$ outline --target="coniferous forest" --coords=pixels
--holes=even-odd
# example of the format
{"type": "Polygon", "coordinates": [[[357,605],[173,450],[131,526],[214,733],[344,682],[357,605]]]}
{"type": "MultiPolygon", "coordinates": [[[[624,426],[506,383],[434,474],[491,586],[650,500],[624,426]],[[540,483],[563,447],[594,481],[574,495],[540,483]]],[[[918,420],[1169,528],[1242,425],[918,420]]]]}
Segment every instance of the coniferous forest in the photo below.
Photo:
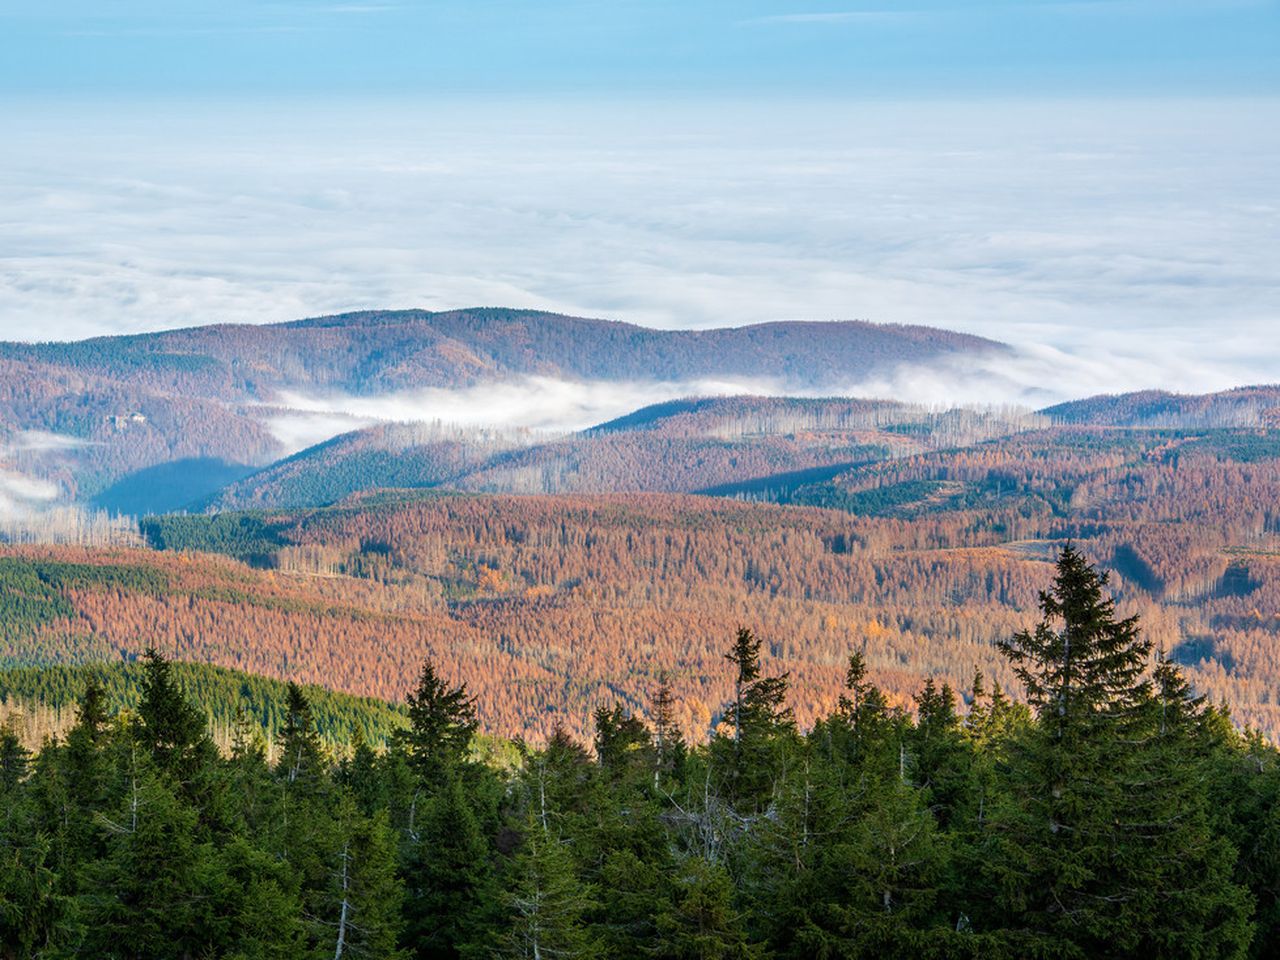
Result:
{"type": "Polygon", "coordinates": [[[980,674],[964,692],[929,680],[909,710],[892,707],[857,650],[849,652],[836,711],[801,730],[792,712],[806,692],[772,669],[752,630],[727,628],[723,666],[734,692],[707,744],[684,742],[671,687],[659,682],[643,717],[617,706],[596,710],[591,745],[559,730],[544,744],[478,748],[476,704],[428,661],[408,702],[408,725],[379,750],[360,737],[341,757],[327,750],[305,691],[291,684],[282,725],[269,754],[259,725],[243,717],[228,752],[216,748],[202,709],[183,692],[173,664],[152,650],[146,657],[136,709],[110,715],[105,689],[88,673],[74,726],[32,755],[11,732],[0,741],[0,957],[9,958],[605,958],[901,958],[1270,957],[1280,950],[1280,754],[1260,736],[1237,729],[1227,711],[1194,695],[1179,669],[1145,638],[1138,618],[1120,618],[1100,573],[1068,546],[1040,602],[1042,620],[999,644],[1026,697],[1019,703],[980,674]]]}

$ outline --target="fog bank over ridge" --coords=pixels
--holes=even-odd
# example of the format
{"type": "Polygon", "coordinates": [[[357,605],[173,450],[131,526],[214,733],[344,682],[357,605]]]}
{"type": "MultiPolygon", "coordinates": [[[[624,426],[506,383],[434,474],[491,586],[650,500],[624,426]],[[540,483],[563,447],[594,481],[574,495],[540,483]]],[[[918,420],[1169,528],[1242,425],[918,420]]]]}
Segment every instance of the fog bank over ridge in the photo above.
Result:
{"type": "MultiPolygon", "coordinates": [[[[892,374],[821,387],[802,387],[771,378],[669,381],[577,381],[548,377],[527,377],[457,389],[431,388],[368,396],[284,391],[275,398],[281,410],[269,417],[268,427],[290,453],[346,432],[381,422],[435,422],[463,427],[510,427],[554,434],[583,430],[650,405],[696,396],[847,397],[894,400],[942,409],[957,407],[1013,407],[1034,410],[1071,400],[1117,391],[1116,384],[1153,381],[1165,368],[1159,362],[1104,356],[1089,360],[1045,348],[992,357],[968,357],[926,365],[901,365],[892,374]]],[[[1193,385],[1187,392],[1208,393],[1236,386],[1230,370],[1178,370],[1181,379],[1193,385]]]]}
{"type": "Polygon", "coordinates": [[[1280,113],[1274,100],[861,103],[807,103],[783,109],[735,104],[526,104],[517,115],[502,105],[287,103],[130,106],[8,105],[2,109],[13,136],[0,163],[0,338],[70,338],[219,322],[276,322],[350,309],[413,306],[436,309],[484,303],[621,319],[657,327],[708,328],[784,318],[863,318],[965,331],[1013,343],[1051,374],[1085,377],[1058,396],[1158,386],[1190,392],[1274,379],[1280,367],[1278,250],[1280,113]]]}

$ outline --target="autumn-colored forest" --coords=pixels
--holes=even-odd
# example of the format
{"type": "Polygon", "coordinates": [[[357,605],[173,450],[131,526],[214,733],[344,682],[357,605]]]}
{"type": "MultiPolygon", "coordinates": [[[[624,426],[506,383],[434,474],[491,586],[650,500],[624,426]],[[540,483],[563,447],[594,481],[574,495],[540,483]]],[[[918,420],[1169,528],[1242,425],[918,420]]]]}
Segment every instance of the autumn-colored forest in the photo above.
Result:
{"type": "Polygon", "coordinates": [[[1245,431],[1177,433],[1076,428],[1052,430],[860,468],[803,495],[829,498],[837,509],[658,494],[543,497],[379,493],[355,498],[337,507],[299,512],[158,518],[143,526],[155,550],[10,547],[1,564],[8,589],[0,657],[26,662],[118,658],[153,642],[173,656],[394,699],[402,697],[423,655],[475,691],[491,731],[544,736],[559,719],[575,732],[592,705],[616,698],[644,711],[658,672],[673,672],[684,727],[692,738],[706,736],[729,696],[721,651],[737,624],[756,626],[775,669],[790,670],[803,698],[794,705],[802,724],[832,709],[849,651],[863,650],[879,684],[903,703],[932,675],[964,690],[976,666],[1012,689],[1017,683],[992,645],[1030,623],[1057,544],[1070,539],[1111,573],[1123,613],[1139,613],[1154,643],[1184,665],[1199,690],[1230,704],[1237,720],[1280,735],[1280,472],[1272,435],[1245,431]]]}

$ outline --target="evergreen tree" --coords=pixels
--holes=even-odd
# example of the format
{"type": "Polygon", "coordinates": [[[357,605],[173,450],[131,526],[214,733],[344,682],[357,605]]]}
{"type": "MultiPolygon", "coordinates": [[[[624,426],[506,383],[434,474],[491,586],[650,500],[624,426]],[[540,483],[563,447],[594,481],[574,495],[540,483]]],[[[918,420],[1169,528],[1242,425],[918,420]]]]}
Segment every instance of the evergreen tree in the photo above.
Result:
{"type": "Polygon", "coordinates": [[[204,944],[197,907],[206,894],[199,882],[210,849],[196,841],[197,811],[186,803],[154,766],[149,756],[136,754],[130,759],[126,787],[120,803],[99,823],[107,838],[105,857],[87,874],[80,900],[87,919],[83,955],[113,960],[162,960],[199,955],[204,944]]]}
{"type": "Polygon", "coordinates": [[[208,893],[203,901],[199,923],[205,933],[211,955],[242,960],[293,960],[306,954],[301,904],[297,891],[297,879],[287,865],[255,845],[246,836],[235,836],[212,857],[206,860],[202,886],[208,893]]]}
{"type": "Polygon", "coordinates": [[[445,769],[463,761],[477,728],[474,700],[468,696],[465,685],[452,688],[438,675],[430,660],[424,662],[416,688],[408,697],[409,726],[399,736],[410,764],[426,784],[436,784],[442,779],[445,769]]]}
{"type": "Polygon", "coordinates": [[[9,723],[0,729],[0,799],[13,790],[26,776],[30,762],[30,752],[25,749],[13,725],[9,723]]]}
{"type": "Polygon", "coordinates": [[[868,679],[868,669],[862,653],[856,651],[849,656],[845,677],[845,693],[839,698],[836,715],[818,727],[830,751],[838,751],[865,775],[877,778],[899,769],[901,745],[897,730],[898,720],[890,710],[883,692],[868,679]]]}
{"type": "Polygon", "coordinates": [[[1144,738],[1130,747],[1141,778],[1130,794],[1126,817],[1119,825],[1135,835],[1133,847],[1135,882],[1130,910],[1140,938],[1132,955],[1147,958],[1202,957],[1241,957],[1253,933],[1249,918],[1253,905],[1246,890],[1234,882],[1232,875],[1237,853],[1226,836],[1213,832],[1208,783],[1210,749],[1203,698],[1195,696],[1178,666],[1161,653],[1153,673],[1153,690],[1144,738]]]}
{"type": "Polygon", "coordinates": [[[740,628],[726,659],[734,666],[734,697],[726,712],[725,722],[731,732],[713,738],[713,755],[726,798],[734,805],[744,810],[759,806],[767,801],[782,770],[787,749],[794,745],[795,725],[792,711],[785,703],[790,675],[764,676],[760,659],[761,642],[749,629],[740,628]]]}
{"type": "MultiPolygon", "coordinates": [[[[142,695],[138,710],[142,723],[136,729],[141,742],[149,749],[158,768],[182,783],[190,783],[216,752],[207,734],[205,719],[181,692],[173,678],[171,663],[150,646],[144,653],[144,674],[142,684],[142,695]]],[[[90,715],[96,718],[100,708],[90,704],[90,715]]]]}
{"type": "Polygon", "coordinates": [[[87,827],[89,812],[100,807],[104,799],[107,772],[102,747],[108,721],[105,699],[105,692],[96,679],[90,678],[78,706],[77,721],[68,734],[62,757],[71,800],[77,810],[68,817],[79,815],[82,827],[87,827]]]}
{"type": "Polygon", "coordinates": [[[279,771],[288,784],[304,787],[314,785],[325,766],[324,752],[315,725],[309,700],[300,686],[292,681],[288,683],[285,713],[285,722],[281,731],[279,771]]]}
{"type": "MultiPolygon", "coordinates": [[[[1080,554],[1068,546],[1062,551],[1051,590],[1041,595],[1042,622],[1031,632],[1023,632],[1001,645],[1025,686],[1037,720],[1011,757],[1011,786],[992,818],[993,854],[987,864],[1006,911],[1003,922],[1059,938],[1087,955],[1139,956],[1152,950],[1151,928],[1179,930],[1200,957],[1233,956],[1237,906],[1232,890],[1213,908],[1227,911],[1225,916],[1189,918],[1189,926],[1172,916],[1182,898],[1161,894],[1161,869],[1151,856],[1153,845],[1169,841],[1165,827],[1194,813],[1194,801],[1170,793],[1169,768],[1162,775],[1157,769],[1175,760],[1152,734],[1153,701],[1163,702],[1156,714],[1167,718],[1190,707],[1169,701],[1170,689],[1155,696],[1145,672],[1150,645],[1139,633],[1137,618],[1116,619],[1113,600],[1102,596],[1107,577],[1094,571],[1080,554]],[[1210,934],[1205,924],[1219,928],[1218,934],[1210,934]]],[[[1217,883],[1225,882],[1209,855],[1203,862],[1217,883]]]]}
{"type": "Polygon", "coordinates": [[[616,780],[640,777],[646,778],[656,766],[650,734],[642,720],[624,711],[620,705],[615,704],[612,708],[599,707],[594,716],[596,731],[594,746],[599,765],[612,778],[616,780]]]}
{"type": "Polygon", "coordinates": [[[402,927],[403,882],[397,875],[394,837],[382,812],[372,817],[363,816],[349,793],[342,792],[326,840],[325,859],[328,869],[328,882],[313,922],[317,956],[342,960],[373,958],[377,960],[403,960],[404,955],[397,947],[402,927]]]}
{"type": "Polygon", "coordinates": [[[660,674],[652,705],[653,731],[653,755],[654,759],[653,782],[655,788],[659,788],[664,780],[679,780],[682,774],[687,752],[687,746],[675,720],[675,702],[669,676],[665,671],[660,674]]]}
{"type": "Polygon", "coordinates": [[[0,955],[8,957],[35,957],[43,950],[55,951],[74,936],[75,927],[69,899],[60,889],[59,878],[51,862],[51,846],[46,838],[14,832],[11,819],[0,831],[0,955]]]}
{"type": "Polygon", "coordinates": [[[406,883],[404,906],[406,943],[412,956],[428,960],[446,960],[462,956],[466,949],[478,945],[488,902],[492,896],[489,848],[458,774],[452,772],[444,785],[424,804],[415,835],[407,850],[402,869],[406,883]]]}
{"type": "Polygon", "coordinates": [[[956,710],[955,694],[947,683],[939,687],[929,678],[916,700],[917,722],[909,739],[916,785],[925,792],[925,798],[942,827],[948,827],[957,808],[963,803],[971,774],[971,757],[956,710]]]}
{"type": "Polygon", "coordinates": [[[532,807],[525,820],[521,847],[512,866],[508,889],[504,901],[509,915],[497,937],[496,956],[513,960],[534,960],[552,958],[567,960],[589,960],[603,955],[601,946],[584,918],[595,905],[594,891],[578,878],[573,858],[566,846],[544,824],[541,818],[532,807]]]}
{"type": "Polygon", "coordinates": [[[1088,740],[1092,735],[1116,733],[1132,721],[1149,694],[1150,682],[1144,676],[1151,644],[1140,635],[1138,617],[1116,620],[1114,599],[1102,596],[1109,575],[1095,571],[1078,551],[1068,545],[1062,549],[1051,590],[1039,594],[1043,618],[1033,631],[1024,631],[997,645],[1012,664],[1047,735],[1063,747],[1057,760],[1069,761],[1071,746],[1088,740]]]}
{"type": "Polygon", "coordinates": [[[658,940],[653,955],[661,960],[751,960],[764,956],[763,947],[749,943],[742,925],[742,918],[733,905],[733,885],[723,869],[692,856],[682,864],[677,878],[674,903],[657,917],[658,940]]]}

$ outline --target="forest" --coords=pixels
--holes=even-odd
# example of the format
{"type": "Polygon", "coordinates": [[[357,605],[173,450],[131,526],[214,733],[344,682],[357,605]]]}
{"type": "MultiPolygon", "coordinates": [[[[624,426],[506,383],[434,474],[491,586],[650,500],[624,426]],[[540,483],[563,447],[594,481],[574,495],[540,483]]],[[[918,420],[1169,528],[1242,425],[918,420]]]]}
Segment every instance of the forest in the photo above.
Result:
{"type": "Polygon", "coordinates": [[[806,472],[843,473],[854,465],[969,444],[1052,425],[1051,419],[1018,409],[937,410],[918,404],[842,398],[753,397],[706,397],[671,401],[648,406],[587,430],[556,436],[536,431],[465,430],[430,424],[382,424],[342,435],[235,481],[199,505],[218,509],[301,508],[331,504],[357,493],[382,488],[424,488],[526,494],[649,492],[735,492],[791,489],[806,472]]]}
{"type": "MultiPolygon", "coordinates": [[[[37,747],[50,737],[62,737],[75,724],[83,691],[91,682],[100,689],[108,713],[135,712],[144,690],[145,670],[141,658],[112,663],[0,668],[0,721],[27,747],[37,747]]],[[[201,663],[173,662],[170,673],[177,690],[198,706],[214,744],[225,751],[234,743],[238,724],[250,723],[263,738],[268,755],[274,751],[287,719],[288,685],[282,681],[201,663]]],[[[320,744],[334,753],[348,752],[358,740],[381,750],[406,721],[401,707],[374,698],[356,697],[312,684],[301,688],[308,701],[312,723],[320,744]]]]}
{"type": "Polygon", "coordinates": [[[717,722],[725,691],[715,625],[750,622],[781,666],[806,688],[797,719],[808,725],[833,707],[840,694],[837,667],[849,647],[861,648],[892,703],[905,706],[928,675],[962,689],[976,667],[1017,695],[1020,682],[994,648],[1033,608],[1057,546],[1068,541],[1113,571],[1113,586],[1124,614],[1141,613],[1149,635],[1214,702],[1226,701],[1239,721],[1280,736],[1280,534],[1280,469],[1272,458],[1246,459],[1244,434],[1071,429],[868,466],[836,479],[862,511],[671,495],[524,497],[381,491],[320,509],[155,517],[142,524],[151,550],[32,546],[0,548],[0,576],[20,614],[0,622],[0,650],[8,662],[35,664],[128,659],[151,643],[167,655],[392,700],[402,700],[421,658],[428,657],[476,694],[486,733],[544,738],[558,721],[581,740],[590,736],[590,711],[612,697],[640,709],[657,670],[669,671],[684,735],[699,740],[717,722]]]}
{"type": "Polygon", "coordinates": [[[10,729],[0,735],[0,954],[7,958],[379,958],[688,958],[1259,958],[1275,956],[1280,939],[1280,756],[1273,745],[1192,690],[1181,668],[1157,650],[1139,618],[1120,614],[1106,576],[1070,546],[1057,553],[1034,612],[999,641],[998,652],[1024,692],[1018,699],[980,671],[960,690],[930,677],[906,705],[894,706],[856,645],[834,667],[839,698],[812,722],[798,722],[796,707],[811,696],[749,628],[720,623],[715,630],[725,697],[709,739],[690,743],[675,720],[679,695],[659,673],[642,708],[604,702],[591,714],[589,741],[559,726],[540,744],[514,739],[503,751],[477,745],[478,706],[468,687],[426,659],[407,698],[405,724],[380,748],[357,736],[348,750],[330,751],[319,735],[315,693],[289,683],[279,735],[269,751],[259,724],[242,711],[228,750],[216,748],[204,711],[180,680],[182,666],[149,649],[138,666],[136,702],[116,712],[97,673],[79,674],[75,723],[31,754],[10,729]]]}
{"type": "MultiPolygon", "coordinates": [[[[523,310],[477,309],[448,311],[370,311],[281,324],[208,326],[58,343],[0,342],[0,466],[53,484],[66,499],[130,512],[173,511],[203,500],[241,475],[287,457],[297,449],[281,421],[306,417],[307,397],[394,396],[431,389],[462,389],[487,384],[517,385],[531,378],[553,378],[576,383],[632,382],[652,384],[705,379],[741,381],[784,380],[805,391],[844,384],[848,378],[883,374],[904,363],[926,364],[968,357],[997,356],[1009,349],[990,340],[937,329],[852,322],[810,323],[787,322],[699,331],[660,331],[622,323],[523,310]],[[170,467],[181,475],[162,495],[147,498],[157,467],[170,467]],[[204,487],[202,464],[221,464],[219,481],[204,487]]],[[[417,466],[403,465],[363,486],[418,485],[441,471],[431,449],[417,466]]],[[[286,468],[283,494],[330,493],[344,482],[296,489],[286,468]]],[[[375,455],[372,463],[346,465],[348,483],[361,481],[362,471],[389,466],[375,455]]],[[[489,448],[482,438],[466,456],[473,461],[489,448]]],[[[339,417],[329,436],[359,422],[339,417]]],[[[239,506],[264,502],[233,492],[239,506]]]]}

